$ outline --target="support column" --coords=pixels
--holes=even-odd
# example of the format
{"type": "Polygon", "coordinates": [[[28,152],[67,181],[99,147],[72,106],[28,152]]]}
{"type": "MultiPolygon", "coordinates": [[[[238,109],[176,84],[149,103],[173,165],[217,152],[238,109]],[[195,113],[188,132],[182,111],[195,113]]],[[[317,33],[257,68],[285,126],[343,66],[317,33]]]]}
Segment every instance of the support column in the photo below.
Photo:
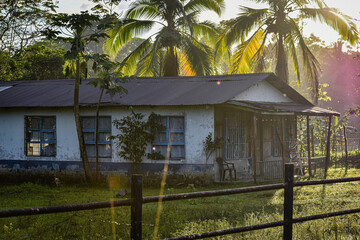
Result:
{"type": "Polygon", "coordinates": [[[257,146],[256,144],[257,140],[257,119],[255,113],[253,116],[253,174],[254,182],[256,183],[257,179],[256,181],[257,158],[256,150],[257,146]]]}
{"type": "Polygon", "coordinates": [[[331,129],[332,115],[329,116],[328,131],[327,140],[326,151],[325,168],[325,179],[327,175],[327,172],[330,160],[330,145],[331,133],[331,129]]]}
{"type": "Polygon", "coordinates": [[[285,168],[286,158],[285,160],[286,156],[286,150],[287,148],[285,138],[285,125],[284,118],[282,115],[281,120],[281,139],[282,145],[281,143],[282,147],[282,156],[283,176],[285,176],[285,168]]]}
{"type": "Polygon", "coordinates": [[[308,162],[308,166],[309,176],[312,176],[311,161],[311,149],[310,132],[309,115],[307,115],[307,148],[308,162]]]}

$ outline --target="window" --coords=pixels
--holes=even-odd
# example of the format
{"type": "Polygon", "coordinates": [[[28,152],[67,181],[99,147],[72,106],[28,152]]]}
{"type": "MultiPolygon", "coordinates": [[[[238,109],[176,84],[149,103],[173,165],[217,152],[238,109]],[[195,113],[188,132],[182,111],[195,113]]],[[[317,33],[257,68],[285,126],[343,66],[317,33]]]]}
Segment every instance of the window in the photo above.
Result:
{"type": "Polygon", "coordinates": [[[185,146],[184,123],[184,117],[174,116],[164,116],[160,118],[165,129],[158,133],[155,137],[153,144],[153,152],[158,152],[164,156],[168,155],[167,154],[167,148],[170,147],[170,159],[181,159],[185,158],[185,146]]]}
{"type": "MultiPolygon", "coordinates": [[[[111,150],[111,141],[107,138],[111,136],[111,117],[101,116],[99,119],[99,134],[98,141],[99,153],[99,157],[106,158],[111,158],[112,151],[111,150]]],[[[96,158],[95,138],[96,140],[96,117],[81,117],[82,128],[84,135],[84,139],[87,153],[90,158],[96,158]]]]}
{"type": "Polygon", "coordinates": [[[246,149],[247,145],[246,140],[246,128],[245,130],[246,122],[246,118],[238,114],[228,114],[225,118],[225,127],[224,131],[225,145],[225,159],[230,160],[243,158],[247,158],[247,153],[246,149]]]}
{"type": "Polygon", "coordinates": [[[56,156],[56,118],[52,116],[25,116],[25,155],[30,156],[56,156]]]}

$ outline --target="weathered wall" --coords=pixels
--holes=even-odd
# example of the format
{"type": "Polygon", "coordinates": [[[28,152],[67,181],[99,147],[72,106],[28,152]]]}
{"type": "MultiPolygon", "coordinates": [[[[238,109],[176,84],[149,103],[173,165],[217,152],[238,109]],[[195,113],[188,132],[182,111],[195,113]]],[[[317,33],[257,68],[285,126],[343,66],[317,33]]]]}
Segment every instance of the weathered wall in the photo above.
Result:
{"type": "Polygon", "coordinates": [[[245,101],[266,102],[292,102],[292,100],[290,99],[285,95],[270,84],[264,81],[262,81],[239,94],[239,95],[233,98],[233,100],[245,101]]]}
{"type": "MultiPolygon", "coordinates": [[[[32,160],[37,161],[41,160],[46,161],[80,161],[80,155],[78,145],[76,131],[72,108],[35,108],[20,108],[18,109],[0,109],[0,160],[32,160]],[[42,157],[26,156],[24,152],[24,115],[56,116],[57,153],[55,157],[42,157]]],[[[173,160],[169,163],[178,164],[213,164],[213,159],[207,163],[203,151],[203,141],[210,132],[214,132],[214,110],[212,106],[197,106],[195,107],[134,107],[134,112],[141,112],[148,116],[152,112],[166,116],[184,116],[185,122],[185,159],[179,160],[173,160]]],[[[112,120],[121,118],[131,112],[126,108],[120,107],[102,108],[100,115],[107,116],[111,116],[112,120]]],[[[118,150],[116,144],[112,143],[112,159],[102,159],[102,161],[117,162],[125,162],[117,154],[118,150]]],[[[95,116],[95,109],[86,108],[81,111],[81,116],[95,116]]],[[[144,163],[150,163],[163,164],[165,161],[157,160],[148,160],[144,158],[144,163]]],[[[112,130],[112,135],[118,134],[118,131],[113,125],[112,130]]],[[[150,144],[147,149],[150,151],[150,144]]]]}

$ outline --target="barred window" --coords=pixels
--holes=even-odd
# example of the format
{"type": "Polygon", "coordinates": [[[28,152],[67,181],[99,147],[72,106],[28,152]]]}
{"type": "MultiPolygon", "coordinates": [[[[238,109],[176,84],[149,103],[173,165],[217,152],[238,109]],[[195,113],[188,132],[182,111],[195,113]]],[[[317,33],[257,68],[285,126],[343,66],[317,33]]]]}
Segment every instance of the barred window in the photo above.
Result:
{"type": "Polygon", "coordinates": [[[25,116],[25,156],[56,156],[56,116],[25,116]]]}
{"type": "MultiPolygon", "coordinates": [[[[111,142],[108,138],[111,136],[111,116],[99,116],[99,132],[98,141],[99,153],[99,157],[106,158],[111,158],[112,153],[111,142]]],[[[85,144],[88,157],[92,158],[96,157],[96,150],[95,146],[96,136],[96,117],[91,117],[86,116],[81,117],[82,129],[83,131],[85,144]]]]}

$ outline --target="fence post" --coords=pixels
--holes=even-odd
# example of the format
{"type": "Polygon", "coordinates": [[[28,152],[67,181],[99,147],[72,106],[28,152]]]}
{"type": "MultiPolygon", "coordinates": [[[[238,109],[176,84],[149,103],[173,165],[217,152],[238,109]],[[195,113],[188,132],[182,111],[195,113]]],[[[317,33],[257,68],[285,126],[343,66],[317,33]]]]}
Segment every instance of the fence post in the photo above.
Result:
{"type": "Polygon", "coordinates": [[[293,196],[294,176],[294,165],[292,164],[285,164],[285,180],[284,178],[286,185],[284,191],[284,220],[283,239],[286,240],[291,240],[292,238],[292,228],[293,222],[292,224],[293,218],[293,196]]]}
{"type": "Polygon", "coordinates": [[[137,174],[133,174],[131,180],[131,197],[133,200],[131,207],[131,240],[141,240],[142,238],[142,202],[143,198],[142,193],[142,176],[137,174]]]}

